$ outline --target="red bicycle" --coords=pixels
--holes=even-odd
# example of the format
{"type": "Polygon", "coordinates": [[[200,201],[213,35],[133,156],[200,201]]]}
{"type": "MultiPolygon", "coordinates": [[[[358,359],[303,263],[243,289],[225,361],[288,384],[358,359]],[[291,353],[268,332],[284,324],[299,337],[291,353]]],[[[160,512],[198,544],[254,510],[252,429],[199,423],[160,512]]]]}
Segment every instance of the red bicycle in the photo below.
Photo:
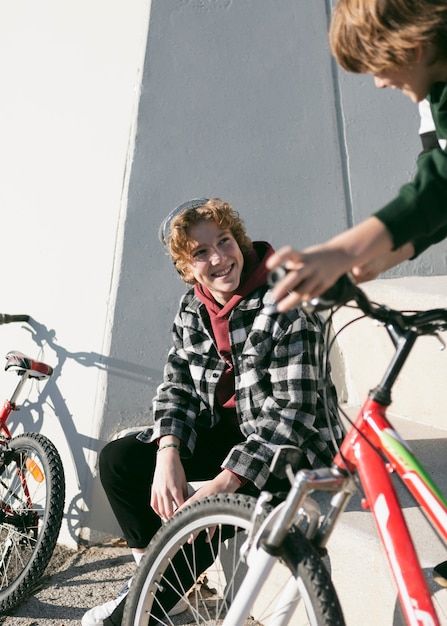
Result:
{"type": "MultiPolygon", "coordinates": [[[[290,477],[291,488],[285,500],[271,508],[272,494],[262,493],[258,500],[235,494],[209,497],[182,509],[167,522],[153,539],[133,580],[125,608],[125,626],[174,624],[168,610],[181,599],[187,604],[191,617],[189,623],[205,625],[242,626],[259,623],[265,626],[343,626],[345,622],[338,598],[322,559],[333,531],[353,494],[359,489],[363,497],[363,504],[371,511],[397,587],[401,609],[407,624],[413,626],[439,626],[439,620],[391,476],[396,474],[420,506],[443,541],[447,542],[447,500],[422,466],[408,445],[396,431],[386,413],[394,384],[418,337],[447,330],[447,308],[418,312],[401,312],[372,302],[346,275],[322,297],[308,304],[309,311],[337,308],[350,303],[385,326],[395,348],[393,357],[380,383],[371,391],[355,421],[351,422],[331,468],[293,472],[295,448],[280,449],[271,472],[290,477]],[[310,495],[317,492],[330,493],[330,503],[324,513],[310,495]],[[225,568],[224,561],[230,559],[231,567],[225,568]]],[[[328,351],[333,343],[329,334],[331,318],[329,314],[326,324],[327,333],[326,352],[321,364],[321,377],[328,376],[328,351]]],[[[328,412],[338,408],[327,406],[328,412]]]]}
{"type": "MultiPolygon", "coordinates": [[[[11,413],[19,410],[18,398],[29,379],[43,381],[49,378],[53,371],[51,366],[31,358],[18,351],[11,351],[6,356],[5,370],[16,373],[19,379],[10,397],[6,399],[0,411],[0,613],[4,613],[17,605],[33,591],[47,566],[56,545],[63,516],[65,496],[65,483],[63,467],[58,451],[49,439],[40,433],[28,432],[13,437],[7,425],[11,413]]],[[[0,314],[0,324],[28,321],[29,316],[0,314]]]]}

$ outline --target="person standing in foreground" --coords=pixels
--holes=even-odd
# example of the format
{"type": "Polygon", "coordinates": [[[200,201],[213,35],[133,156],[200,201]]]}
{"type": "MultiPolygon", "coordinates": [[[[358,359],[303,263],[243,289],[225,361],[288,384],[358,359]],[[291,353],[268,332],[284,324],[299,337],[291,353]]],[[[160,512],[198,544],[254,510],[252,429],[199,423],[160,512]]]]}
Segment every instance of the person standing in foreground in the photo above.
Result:
{"type": "MultiPolygon", "coordinates": [[[[288,491],[290,483],[270,475],[269,468],[275,452],[281,444],[294,445],[302,451],[300,467],[316,467],[330,465],[342,434],[335,415],[326,415],[318,363],[322,340],[319,318],[296,310],[272,316],[266,314],[263,308],[273,304],[265,261],[274,251],[268,243],[250,241],[240,216],[229,204],[217,199],[201,198],[184,203],[171,212],[160,227],[160,239],[166,247],[182,280],[191,287],[181,299],[172,330],[173,346],[169,352],[163,380],[153,401],[154,426],[142,433],[106,444],[100,455],[100,477],[111,506],[138,564],[162,520],[170,518],[178,507],[212,494],[240,492],[257,495],[263,488],[274,492],[288,491]],[[206,481],[193,495],[188,495],[188,481],[206,481]]],[[[83,626],[118,626],[121,621],[126,590],[116,598],[88,611],[82,619],[83,626]]],[[[332,407],[336,406],[336,389],[332,384],[327,391],[332,407]]],[[[170,614],[182,611],[177,605],[170,614]]]]}
{"type": "MultiPolygon", "coordinates": [[[[443,141],[440,145],[420,155],[417,162],[417,172],[412,182],[403,186],[398,195],[371,217],[324,243],[298,251],[289,246],[280,249],[268,262],[270,269],[282,264],[292,271],[273,290],[277,303],[277,310],[283,312],[300,302],[321,295],[344,273],[350,272],[358,282],[372,279],[385,270],[405,260],[415,258],[429,246],[447,237],[447,153],[443,141]]],[[[372,74],[377,87],[399,89],[415,103],[420,103],[427,97],[439,141],[447,138],[447,2],[443,0],[338,0],[334,10],[329,33],[331,50],[341,66],[351,72],[372,74]]]]}
{"type": "MultiPolygon", "coordinates": [[[[321,295],[344,273],[350,272],[357,282],[371,280],[381,273],[405,260],[414,258],[431,245],[447,237],[447,153],[446,149],[447,127],[447,0],[338,0],[334,10],[329,33],[331,50],[342,67],[350,72],[372,74],[377,88],[391,87],[400,90],[414,102],[419,104],[421,123],[420,130],[424,151],[419,155],[415,179],[401,188],[399,194],[370,218],[324,243],[298,251],[289,246],[282,248],[267,261],[267,265],[272,269],[282,264],[291,271],[273,288],[277,311],[287,311],[299,303],[321,295]],[[433,143],[433,121],[436,139],[433,143]]],[[[447,560],[434,568],[434,578],[440,585],[447,586],[447,560]]]]}

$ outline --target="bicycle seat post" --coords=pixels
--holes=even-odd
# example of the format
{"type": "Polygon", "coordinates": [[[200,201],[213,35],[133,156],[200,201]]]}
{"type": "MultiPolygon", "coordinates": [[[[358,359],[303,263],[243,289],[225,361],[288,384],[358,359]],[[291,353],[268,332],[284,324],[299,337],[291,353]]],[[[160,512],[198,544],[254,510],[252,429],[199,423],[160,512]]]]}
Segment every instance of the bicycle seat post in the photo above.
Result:
{"type": "Polygon", "coordinates": [[[29,377],[28,372],[24,371],[19,373],[20,379],[13,391],[9,399],[8,398],[4,401],[3,405],[0,410],[0,432],[3,432],[8,439],[12,438],[9,430],[6,425],[6,423],[11,413],[12,412],[18,410],[16,402],[21,390],[29,377]]]}
{"type": "Polygon", "coordinates": [[[29,378],[29,371],[24,370],[17,373],[19,377],[19,380],[17,384],[10,397],[9,402],[12,406],[12,410],[16,410],[16,401],[19,396],[22,389],[29,378]]]}

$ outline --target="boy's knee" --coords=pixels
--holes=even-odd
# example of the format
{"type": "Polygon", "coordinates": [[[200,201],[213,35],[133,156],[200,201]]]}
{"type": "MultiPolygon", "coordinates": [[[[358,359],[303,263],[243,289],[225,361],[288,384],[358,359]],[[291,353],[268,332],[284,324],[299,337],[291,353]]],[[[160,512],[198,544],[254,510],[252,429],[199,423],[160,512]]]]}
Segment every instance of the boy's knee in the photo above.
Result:
{"type": "Polygon", "coordinates": [[[123,470],[123,466],[125,465],[124,460],[126,453],[126,446],[121,445],[123,440],[115,440],[106,444],[99,453],[98,468],[99,466],[99,474],[102,482],[112,475],[117,474],[115,473],[121,474],[123,470]]]}
{"type": "Polygon", "coordinates": [[[141,442],[132,436],[128,436],[114,440],[106,444],[99,454],[98,466],[99,468],[99,475],[102,483],[112,480],[120,480],[128,477],[137,476],[144,470],[148,470],[155,462],[155,446],[141,442]]]}
{"type": "Polygon", "coordinates": [[[113,461],[115,455],[111,453],[110,446],[111,444],[109,443],[100,451],[98,463],[99,475],[102,484],[104,485],[104,482],[107,482],[107,478],[109,477],[112,470],[114,464],[113,461]]]}

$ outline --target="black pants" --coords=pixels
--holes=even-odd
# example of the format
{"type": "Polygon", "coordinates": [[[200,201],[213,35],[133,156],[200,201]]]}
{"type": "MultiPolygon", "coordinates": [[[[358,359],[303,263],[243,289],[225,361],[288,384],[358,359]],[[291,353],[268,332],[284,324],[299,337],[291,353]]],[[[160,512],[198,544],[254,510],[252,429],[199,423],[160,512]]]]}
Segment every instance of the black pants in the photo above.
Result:
{"type": "MultiPolygon", "coordinates": [[[[102,450],[99,460],[100,478],[113,511],[130,548],[145,548],[162,523],[150,506],[150,495],[158,446],[154,443],[142,443],[133,436],[128,436],[109,443],[102,450]]],[[[228,423],[220,422],[214,429],[199,431],[194,455],[190,458],[181,460],[184,467],[187,481],[209,480],[215,477],[221,470],[221,464],[231,447],[243,439],[239,430],[233,429],[228,423]]],[[[251,485],[240,490],[255,495],[259,492],[251,485]]]]}
{"type": "MultiPolygon", "coordinates": [[[[105,445],[100,455],[99,464],[101,481],[113,511],[130,548],[145,548],[161,525],[160,519],[150,507],[150,495],[158,446],[154,443],[142,443],[133,436],[128,436],[105,445]]],[[[243,439],[240,431],[226,422],[220,422],[214,429],[199,431],[194,455],[190,458],[181,460],[188,481],[209,480],[215,477],[221,470],[221,464],[231,448],[243,439]]],[[[196,540],[196,550],[195,563],[199,570],[204,571],[213,562],[215,551],[200,535],[196,540]]],[[[290,484],[287,480],[281,480],[271,477],[264,488],[275,493],[288,491],[290,484]]],[[[124,600],[104,622],[104,626],[120,626],[124,607],[124,600]]],[[[168,590],[160,601],[167,612],[179,598],[178,593],[168,590]]],[[[187,588],[194,582],[191,578],[192,568],[186,567],[183,561],[177,568],[183,567],[182,574],[182,582],[187,588]]],[[[259,491],[252,483],[248,483],[238,491],[255,496],[259,495],[259,491]]],[[[218,541],[216,536],[212,542],[218,541]]],[[[171,576],[167,571],[166,576],[171,576]]]]}

